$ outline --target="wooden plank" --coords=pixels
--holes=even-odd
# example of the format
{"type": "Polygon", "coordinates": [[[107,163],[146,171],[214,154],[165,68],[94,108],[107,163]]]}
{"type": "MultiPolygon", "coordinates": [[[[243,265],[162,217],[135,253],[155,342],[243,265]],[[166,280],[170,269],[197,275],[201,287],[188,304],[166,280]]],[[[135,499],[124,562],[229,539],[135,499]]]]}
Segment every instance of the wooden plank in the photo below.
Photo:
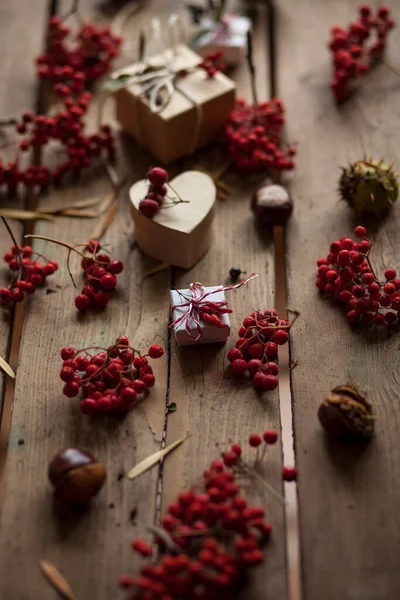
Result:
{"type": "MultiPolygon", "coordinates": [[[[207,285],[229,284],[229,267],[238,265],[249,274],[255,270],[261,277],[239,290],[228,292],[227,298],[232,309],[232,334],[226,345],[219,345],[179,348],[172,340],[170,389],[169,400],[177,403],[177,411],[168,415],[167,445],[186,431],[189,437],[167,460],[164,467],[163,486],[163,509],[175,498],[177,491],[188,487],[199,477],[211,460],[219,456],[218,442],[239,441],[246,447],[249,433],[264,431],[267,427],[280,430],[278,393],[270,392],[259,396],[248,382],[234,382],[229,372],[227,352],[235,343],[237,330],[246,316],[256,309],[264,309],[273,305],[274,273],[272,242],[268,235],[261,236],[256,230],[250,208],[250,199],[257,182],[255,178],[242,178],[233,172],[226,180],[235,190],[226,200],[218,201],[214,227],[215,239],[207,255],[188,272],[176,271],[173,284],[176,289],[187,288],[190,282],[200,281],[207,285]]],[[[266,507],[268,518],[275,531],[269,547],[266,565],[254,572],[251,582],[244,592],[244,597],[287,599],[287,586],[285,568],[284,516],[282,505],[269,495],[253,489],[250,494],[251,501],[266,507]]],[[[260,98],[268,97],[268,80],[267,21],[265,8],[261,5],[255,16],[255,57],[260,98]]],[[[281,445],[277,444],[267,454],[265,473],[268,481],[282,493],[281,471],[282,467],[281,445]]],[[[251,101],[250,83],[246,64],[235,70],[234,77],[238,85],[238,94],[251,101]]],[[[208,163],[220,164],[225,159],[217,154],[208,163]]],[[[250,448],[245,450],[247,457],[251,456],[250,448]]]]}
{"type": "MultiPolygon", "coordinates": [[[[55,293],[38,292],[28,307],[22,339],[6,475],[5,494],[0,524],[0,598],[40,597],[44,600],[53,600],[54,591],[39,572],[39,559],[47,559],[62,570],[78,598],[94,597],[103,600],[116,596],[119,575],[134,570],[130,541],[153,522],[157,469],[151,470],[133,482],[126,479],[126,472],[139,461],[159,449],[163,430],[167,379],[167,358],[160,359],[155,366],[157,382],[148,398],[123,419],[109,418],[92,421],[79,412],[76,399],[69,400],[62,395],[58,374],[60,366],[60,348],[66,344],[81,347],[96,344],[108,346],[119,334],[127,334],[134,345],[144,350],[153,342],[166,344],[168,309],[168,271],[147,278],[143,275],[156,265],[155,261],[144,256],[134,246],[126,185],[121,195],[118,215],[104,238],[112,254],[124,262],[125,270],[119,277],[118,291],[104,312],[79,316],[74,306],[75,292],[66,270],[64,249],[41,242],[34,243],[37,249],[59,261],[61,269],[47,286],[55,293]],[[47,477],[47,463],[57,451],[68,446],[83,446],[105,464],[108,474],[106,487],[85,513],[55,509],[47,477]],[[131,518],[133,508],[137,513],[137,526],[133,525],[131,518]]],[[[110,192],[110,183],[100,168],[88,174],[78,183],[53,192],[39,201],[42,208],[58,206],[110,192]]],[[[39,223],[35,233],[75,243],[89,239],[98,220],[64,218],[52,223],[39,223]]],[[[150,157],[141,152],[133,142],[123,137],[120,144],[120,169],[131,182],[144,176],[150,163],[150,157]]],[[[81,12],[98,23],[104,19],[98,2],[81,2],[81,12]]],[[[79,273],[79,262],[74,259],[73,272],[79,273]]],[[[62,13],[70,3],[65,1],[60,7],[62,13]]],[[[89,121],[93,121],[97,110],[95,106],[89,121]]],[[[148,19],[151,11],[140,18],[148,19]]]]}
{"type": "MultiPolygon", "coordinates": [[[[301,315],[291,335],[291,358],[300,362],[292,372],[292,385],[297,462],[299,470],[299,491],[304,598],[308,600],[372,600],[378,598],[393,600],[397,599],[400,580],[397,559],[400,536],[398,505],[400,490],[398,374],[398,335],[363,333],[349,327],[341,310],[320,298],[314,286],[316,260],[327,253],[331,240],[350,234],[357,221],[346,206],[338,203],[336,189],[341,166],[370,154],[398,163],[398,79],[383,68],[366,82],[351,101],[338,108],[334,104],[329,87],[331,72],[330,57],[326,48],[330,28],[335,25],[344,26],[355,19],[358,2],[305,0],[301,3],[278,2],[278,91],[287,106],[289,140],[299,143],[299,154],[291,188],[296,207],[287,234],[289,306],[300,311],[301,315]],[[353,378],[369,390],[371,399],[375,401],[378,415],[375,439],[365,447],[328,442],[317,420],[317,410],[321,400],[331,388],[353,378]]],[[[398,231],[400,206],[396,206],[388,219],[370,228],[370,236],[374,242],[372,265],[381,276],[388,265],[398,266],[399,244],[398,231]]],[[[394,32],[389,43],[389,58],[395,63],[400,40],[399,32],[394,32]]]]}
{"type": "MultiPolygon", "coordinates": [[[[48,5],[44,0],[40,0],[35,6],[28,0],[19,0],[19,2],[0,2],[0,33],[3,45],[0,69],[1,79],[3,83],[0,90],[0,119],[19,118],[23,111],[33,109],[36,103],[37,87],[37,81],[34,63],[34,58],[41,50],[43,43],[42,29],[41,25],[48,5]],[[26,16],[23,20],[20,15],[26,16]],[[19,40],[18,45],[14,40],[19,40]]],[[[0,330],[0,355],[8,361],[13,312],[1,307],[0,330]]],[[[0,129],[0,141],[2,160],[6,162],[15,158],[15,146],[8,147],[9,142],[15,138],[13,126],[0,129]]],[[[5,252],[9,251],[12,242],[1,223],[0,248],[1,261],[5,252]]],[[[0,199],[0,207],[21,207],[21,200],[17,198],[8,198],[1,194],[0,199]]],[[[8,285],[8,270],[4,262],[1,269],[0,288],[8,285]]],[[[18,240],[23,232],[20,223],[10,220],[10,224],[18,240]]],[[[0,421],[1,417],[4,388],[4,377],[1,371],[0,376],[0,421]]]]}

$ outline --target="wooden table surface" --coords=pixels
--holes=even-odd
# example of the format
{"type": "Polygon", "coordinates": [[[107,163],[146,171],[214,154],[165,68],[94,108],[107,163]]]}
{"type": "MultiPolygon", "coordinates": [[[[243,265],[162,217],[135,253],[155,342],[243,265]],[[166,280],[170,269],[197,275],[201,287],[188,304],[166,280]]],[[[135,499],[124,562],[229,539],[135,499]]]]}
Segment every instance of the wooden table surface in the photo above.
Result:
{"type": "MultiPolygon", "coordinates": [[[[235,192],[218,202],[213,245],[205,257],[191,270],[169,269],[145,276],[157,263],[136,249],[129,211],[128,188],[145,175],[153,159],[125,135],[118,135],[118,171],[129,180],[120,194],[118,214],[103,239],[125,264],[117,295],[104,312],[78,316],[73,303],[75,293],[66,269],[64,248],[52,247],[52,257],[63,265],[48,285],[55,293],[40,291],[13,315],[3,308],[0,320],[0,355],[9,360],[17,371],[15,384],[0,377],[0,596],[1,600],[53,600],[58,596],[39,572],[39,559],[47,559],[62,570],[79,600],[119,598],[118,575],[136,570],[130,541],[157,520],[178,491],[194,482],[217,453],[216,442],[230,439],[244,442],[251,432],[282,427],[286,448],[281,441],[268,452],[265,474],[272,486],[284,493],[281,477],[283,454],[290,457],[292,429],[289,406],[292,401],[295,460],[300,473],[297,486],[300,540],[301,590],[296,584],[296,566],[292,562],[293,495],[288,497],[287,510],[272,497],[253,490],[252,499],[264,505],[274,530],[265,565],[257,570],[242,598],[256,600],[397,600],[400,595],[400,478],[398,334],[352,331],[340,310],[320,299],[314,286],[315,263],[335,238],[353,233],[354,217],[336,196],[339,167],[370,154],[399,164],[400,84],[395,75],[382,68],[344,107],[336,108],[328,86],[332,68],[326,46],[331,26],[354,20],[358,3],[352,0],[276,0],[244,3],[253,11],[258,91],[261,98],[279,93],[287,108],[286,136],[299,146],[295,172],[285,180],[295,201],[295,212],[283,238],[282,231],[260,235],[248,206],[259,177],[242,178],[231,169],[224,178],[235,192]],[[260,274],[258,281],[230,295],[234,330],[251,310],[281,304],[301,312],[290,337],[290,358],[299,363],[291,372],[291,396],[284,390],[257,395],[251,386],[232,382],[225,353],[235,343],[233,334],[226,347],[215,346],[178,349],[168,334],[170,286],[185,288],[189,282],[225,283],[232,264],[260,274]],[[80,413],[76,400],[63,397],[59,377],[61,346],[109,345],[119,335],[128,335],[135,346],[146,348],[155,341],[168,350],[156,366],[157,382],[148,399],[121,420],[110,418],[94,422],[80,413]],[[353,378],[369,390],[378,414],[375,439],[363,447],[328,442],[316,418],[320,401],[332,387],[353,378]],[[66,511],[55,506],[47,479],[47,463],[59,449],[70,446],[82,446],[97,456],[107,467],[108,479],[103,491],[86,511],[66,511]],[[126,476],[129,469],[151,453],[187,434],[187,439],[164,463],[131,482],[126,476]],[[167,402],[176,402],[178,411],[168,414],[167,402]],[[130,518],[133,508],[138,513],[135,524],[130,518]]],[[[50,110],[35,75],[34,56],[43,50],[49,9],[63,15],[71,3],[66,0],[0,0],[0,28],[2,44],[0,103],[1,117],[14,117],[39,105],[50,110]]],[[[372,226],[373,266],[380,273],[399,262],[400,237],[397,232],[400,206],[395,207],[389,219],[372,226]]],[[[109,180],[101,169],[86,175],[77,183],[39,197],[41,209],[109,192],[109,180]]],[[[34,232],[75,243],[87,241],[98,224],[94,219],[60,218],[52,222],[35,222],[34,232]]],[[[179,3],[172,0],[147,0],[146,6],[127,22],[124,32],[132,42],[153,16],[170,14],[179,3]]],[[[112,20],[117,2],[81,0],[81,13],[99,24],[112,20]]],[[[173,175],[198,163],[212,171],[224,160],[214,148],[179,162],[170,169],[173,175]]],[[[241,96],[251,99],[248,73],[245,64],[232,73],[241,96]]],[[[393,30],[389,53],[395,63],[400,45],[400,32],[393,30]]],[[[0,255],[8,249],[11,243],[3,230],[0,236],[0,255]]],[[[13,230],[22,241],[23,226],[12,220],[13,230]]],[[[400,1],[391,2],[395,18],[400,19],[400,1]]],[[[44,242],[38,240],[34,248],[50,253],[44,242]]],[[[126,52],[119,64],[130,63],[126,52]]],[[[29,199],[20,199],[18,206],[26,206],[29,199]]]]}

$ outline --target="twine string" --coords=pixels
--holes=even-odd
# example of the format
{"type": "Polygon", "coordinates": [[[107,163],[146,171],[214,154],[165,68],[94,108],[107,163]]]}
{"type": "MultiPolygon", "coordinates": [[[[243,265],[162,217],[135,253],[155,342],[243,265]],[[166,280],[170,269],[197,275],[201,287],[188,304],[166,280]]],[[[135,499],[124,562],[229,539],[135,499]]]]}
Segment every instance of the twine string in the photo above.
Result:
{"type": "MultiPolygon", "coordinates": [[[[250,276],[237,284],[233,284],[229,286],[219,286],[212,290],[206,291],[204,285],[199,282],[191,283],[189,287],[190,297],[177,290],[179,297],[185,301],[171,307],[172,313],[177,309],[186,309],[184,313],[176,319],[170,324],[169,329],[180,325],[183,321],[185,324],[185,329],[189,337],[197,342],[202,336],[201,315],[201,310],[204,305],[208,303],[208,299],[211,295],[240,288],[252,280],[258,277],[258,274],[252,273],[250,276]],[[196,335],[193,336],[192,329],[196,329],[196,335]]],[[[213,303],[214,307],[218,311],[227,306],[227,301],[218,301],[213,303]]]]}

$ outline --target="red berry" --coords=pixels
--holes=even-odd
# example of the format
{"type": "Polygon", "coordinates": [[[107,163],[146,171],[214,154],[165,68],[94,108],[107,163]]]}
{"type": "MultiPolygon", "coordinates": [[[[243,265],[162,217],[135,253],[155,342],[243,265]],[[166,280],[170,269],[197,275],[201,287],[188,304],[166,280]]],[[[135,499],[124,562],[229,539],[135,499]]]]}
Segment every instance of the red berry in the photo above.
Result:
{"type": "Polygon", "coordinates": [[[79,294],[75,299],[75,305],[78,310],[83,311],[87,310],[89,307],[91,302],[89,297],[88,296],[84,294],[79,294]]]}
{"type": "Polygon", "coordinates": [[[116,276],[111,273],[107,273],[102,276],[100,280],[100,284],[103,289],[110,290],[114,289],[116,287],[117,281],[116,276]]]}
{"type": "Polygon", "coordinates": [[[232,348],[228,353],[227,358],[228,356],[228,359],[231,363],[236,360],[238,359],[242,359],[243,357],[243,353],[237,348],[232,348]]]}
{"type": "Polygon", "coordinates": [[[116,275],[122,272],[123,270],[123,263],[119,260],[113,260],[108,264],[108,268],[109,272],[115,275],[116,275]]]}
{"type": "Polygon", "coordinates": [[[231,447],[231,451],[235,453],[238,456],[240,456],[242,452],[242,449],[240,445],[236,443],[233,443],[231,447]]]}
{"type": "Polygon", "coordinates": [[[153,217],[158,213],[159,209],[159,205],[155,200],[146,198],[140,202],[139,207],[139,211],[145,216],[149,218],[153,217]]]}
{"type": "Polygon", "coordinates": [[[144,381],[140,379],[135,379],[132,384],[134,389],[138,394],[140,394],[144,392],[146,388],[146,385],[144,381]]]}
{"type": "Polygon", "coordinates": [[[153,167],[150,171],[148,175],[148,178],[151,184],[155,186],[161,186],[167,182],[168,180],[168,174],[166,170],[159,167],[153,167]]]}
{"type": "Polygon", "coordinates": [[[274,335],[273,338],[275,343],[279,345],[283,345],[287,343],[289,337],[287,331],[283,330],[277,330],[274,335]]]}
{"type": "Polygon", "coordinates": [[[79,391],[79,385],[78,383],[73,381],[69,381],[64,385],[63,390],[64,395],[68,397],[74,397],[78,395],[79,391]]]}
{"type": "Polygon", "coordinates": [[[396,273],[395,269],[391,268],[389,268],[385,270],[384,275],[387,280],[392,280],[396,278],[396,273]]]}
{"type": "Polygon", "coordinates": [[[245,360],[243,359],[235,359],[232,363],[232,371],[233,375],[239,376],[242,375],[246,372],[247,368],[247,364],[245,360]]]}
{"type": "Polygon", "coordinates": [[[110,299],[109,295],[105,292],[101,291],[99,291],[95,293],[94,300],[95,305],[100,308],[104,308],[108,303],[110,299]]]}
{"type": "Polygon", "coordinates": [[[291,482],[296,480],[297,478],[297,469],[294,467],[289,467],[285,466],[287,467],[283,467],[282,473],[283,479],[284,481],[291,482]]]}
{"type": "Polygon", "coordinates": [[[239,457],[236,453],[232,451],[229,451],[224,453],[223,458],[224,465],[230,467],[236,464],[237,464],[239,457]]]}
{"type": "Polygon", "coordinates": [[[272,444],[276,443],[278,436],[277,432],[274,430],[266,430],[263,435],[263,438],[266,444],[272,444]]]}
{"type": "Polygon", "coordinates": [[[153,387],[155,383],[155,378],[153,374],[145,374],[142,379],[146,386],[147,387],[153,387]]]}
{"type": "Polygon", "coordinates": [[[80,403],[80,407],[82,412],[87,415],[94,415],[97,411],[97,401],[92,398],[85,398],[87,399],[83,399],[80,403]]]}
{"type": "Polygon", "coordinates": [[[160,345],[154,344],[151,346],[150,347],[148,353],[151,358],[154,359],[161,358],[159,357],[163,356],[164,352],[163,348],[160,345]]]}
{"type": "Polygon", "coordinates": [[[70,367],[63,367],[60,372],[60,378],[65,382],[71,381],[74,377],[75,373],[74,369],[70,367]]]}
{"type": "Polygon", "coordinates": [[[261,444],[262,440],[261,436],[258,434],[251,434],[249,437],[249,445],[253,447],[257,447],[261,444]]]}

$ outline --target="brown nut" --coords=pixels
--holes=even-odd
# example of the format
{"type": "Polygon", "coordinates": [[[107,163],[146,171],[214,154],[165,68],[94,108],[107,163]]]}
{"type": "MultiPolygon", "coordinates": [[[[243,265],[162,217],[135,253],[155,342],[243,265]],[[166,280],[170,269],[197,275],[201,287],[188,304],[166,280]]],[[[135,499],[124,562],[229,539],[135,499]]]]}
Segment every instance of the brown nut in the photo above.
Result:
{"type": "Polygon", "coordinates": [[[279,185],[271,184],[264,185],[259,188],[255,192],[252,199],[252,209],[258,221],[261,225],[266,227],[281,226],[285,225],[291,216],[293,209],[293,202],[285,188],[279,185]]]}
{"type": "Polygon", "coordinates": [[[96,458],[86,451],[78,448],[68,448],[57,453],[53,458],[49,465],[48,474],[49,479],[55,489],[55,498],[63,504],[80,504],[89,501],[102,487],[106,478],[106,470],[104,466],[98,462],[96,458]]]}
{"type": "Polygon", "coordinates": [[[345,385],[339,386],[333,389],[329,395],[324,399],[319,408],[318,415],[321,424],[329,435],[339,437],[369,437],[373,435],[375,418],[373,412],[372,403],[368,401],[364,393],[360,391],[357,385],[353,383],[348,383],[345,385]]]}

